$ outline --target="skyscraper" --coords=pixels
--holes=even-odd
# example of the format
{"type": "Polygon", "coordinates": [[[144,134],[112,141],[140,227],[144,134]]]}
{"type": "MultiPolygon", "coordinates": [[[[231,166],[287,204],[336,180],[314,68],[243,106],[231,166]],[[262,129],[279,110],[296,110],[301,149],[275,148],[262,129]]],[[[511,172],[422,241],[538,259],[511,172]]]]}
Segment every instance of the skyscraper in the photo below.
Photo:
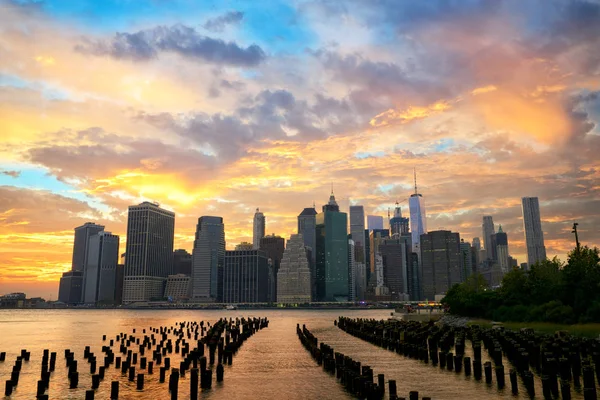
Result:
{"type": "Polygon", "coordinates": [[[111,232],[102,231],[89,238],[89,242],[88,257],[83,276],[83,302],[87,304],[106,303],[113,303],[114,299],[116,272],[116,268],[119,258],[119,236],[111,234],[111,232]]]}
{"type": "Polygon", "coordinates": [[[483,216],[482,231],[483,238],[486,257],[487,260],[494,260],[494,255],[495,251],[494,247],[492,243],[492,236],[495,232],[494,222],[492,216],[483,216]]]}
{"type": "Polygon", "coordinates": [[[414,177],[415,193],[411,195],[409,199],[410,223],[412,238],[412,249],[420,259],[421,254],[420,245],[421,235],[427,233],[426,216],[425,204],[422,195],[417,192],[416,171],[415,169],[414,177]]]}
{"type": "Polygon", "coordinates": [[[83,275],[82,271],[75,271],[71,270],[64,273],[60,279],[58,300],[66,304],[75,304],[80,303],[82,297],[83,275]]]}
{"type": "Polygon", "coordinates": [[[277,302],[282,303],[307,303],[311,301],[311,274],[309,266],[308,254],[301,234],[292,234],[286,245],[280,265],[277,277],[277,302]]]}
{"type": "Polygon", "coordinates": [[[370,246],[369,245],[370,253],[369,255],[370,259],[371,274],[375,273],[375,266],[376,268],[375,260],[379,251],[379,246],[383,239],[390,237],[389,230],[385,229],[376,229],[371,231],[369,236],[370,246]]]}
{"type": "Polygon", "coordinates": [[[500,267],[503,274],[507,274],[511,269],[509,257],[508,240],[507,235],[502,229],[501,224],[498,231],[495,236],[496,240],[496,246],[497,250],[496,253],[497,257],[497,261],[500,267]]]}
{"type": "Polygon", "coordinates": [[[528,266],[529,268],[536,263],[546,259],[546,252],[540,214],[539,201],[537,197],[522,197],[522,210],[524,227],[528,261],[528,266]]]}
{"type": "Polygon", "coordinates": [[[473,258],[472,247],[470,243],[463,240],[465,239],[461,239],[460,245],[461,257],[461,280],[466,280],[466,278],[470,276],[474,271],[473,264],[473,258]]]}
{"type": "Polygon", "coordinates": [[[265,253],[260,250],[243,250],[239,251],[225,251],[225,262],[223,270],[223,302],[228,303],[255,303],[268,301],[268,260],[265,253]]]}
{"type": "Polygon", "coordinates": [[[424,297],[429,300],[433,300],[435,296],[445,294],[453,285],[462,281],[461,272],[461,262],[460,239],[459,234],[444,230],[438,230],[422,235],[421,239],[422,281],[421,283],[424,297]]]}
{"type": "Polygon", "coordinates": [[[384,220],[382,216],[371,215],[367,215],[367,222],[368,228],[370,231],[375,230],[379,230],[384,229],[384,220]]]}
{"type": "Polygon", "coordinates": [[[214,216],[203,216],[198,219],[192,256],[192,297],[201,300],[220,300],[222,293],[222,275],[225,253],[225,236],[223,218],[214,216]]]}
{"type": "Polygon", "coordinates": [[[259,249],[260,245],[260,239],[265,236],[265,217],[263,213],[259,211],[258,207],[254,215],[253,224],[253,249],[259,249]]]}
{"type": "Polygon", "coordinates": [[[83,225],[75,228],[74,242],[72,258],[72,271],[84,271],[88,256],[89,240],[91,236],[95,235],[99,232],[103,231],[105,227],[91,222],[87,222],[83,225]]]}
{"type": "Polygon", "coordinates": [[[480,257],[481,249],[481,245],[480,238],[478,237],[474,237],[472,241],[472,246],[474,249],[474,254],[475,262],[474,266],[476,269],[479,265],[481,261],[480,257]]]}
{"type": "Polygon", "coordinates": [[[125,272],[123,294],[123,302],[147,301],[154,298],[163,296],[166,279],[172,270],[175,216],[173,212],[160,208],[158,204],[147,202],[129,207],[128,212],[125,272]]]}
{"type": "Polygon", "coordinates": [[[384,280],[393,301],[398,301],[406,300],[409,292],[408,272],[406,240],[397,235],[383,240],[379,245],[379,251],[382,258],[384,280]]]}
{"type": "Polygon", "coordinates": [[[283,257],[285,249],[285,239],[279,236],[274,235],[266,236],[260,239],[259,248],[260,250],[264,251],[269,261],[268,288],[268,301],[277,302],[277,273],[280,267],[280,263],[283,257]]]}
{"type": "Polygon", "coordinates": [[[355,255],[354,256],[356,262],[360,262],[364,263],[366,256],[366,250],[364,241],[365,219],[364,209],[362,205],[357,205],[353,206],[350,206],[349,210],[350,212],[350,230],[351,238],[354,242],[355,255]]]}
{"type": "Polygon", "coordinates": [[[328,204],[323,206],[323,212],[316,215],[316,279],[317,301],[347,301],[349,295],[348,288],[348,280],[349,268],[348,263],[347,214],[339,211],[335,198],[332,192],[328,204]]]}
{"type": "Polygon", "coordinates": [[[403,235],[409,235],[409,219],[402,217],[401,208],[398,202],[396,202],[396,208],[395,206],[393,217],[389,220],[392,237],[394,234],[403,235]]]}
{"type": "Polygon", "coordinates": [[[314,207],[310,208],[304,208],[297,218],[298,222],[298,232],[302,237],[306,248],[307,248],[309,260],[309,266],[311,273],[311,293],[312,299],[316,299],[316,217],[317,213],[314,207]]]}

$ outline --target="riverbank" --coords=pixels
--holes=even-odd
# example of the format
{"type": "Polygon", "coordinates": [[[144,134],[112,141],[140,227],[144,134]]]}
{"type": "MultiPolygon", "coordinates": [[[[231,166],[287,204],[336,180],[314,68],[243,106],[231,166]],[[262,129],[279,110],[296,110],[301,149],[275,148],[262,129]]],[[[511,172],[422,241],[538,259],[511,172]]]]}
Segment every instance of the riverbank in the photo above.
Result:
{"type": "MultiPolygon", "coordinates": [[[[553,334],[557,331],[564,331],[574,336],[577,336],[591,338],[598,338],[600,335],[600,323],[580,324],[571,325],[540,322],[532,322],[528,323],[522,322],[504,322],[500,325],[511,330],[519,330],[522,328],[530,328],[539,333],[549,334],[553,334]]],[[[483,319],[473,319],[468,321],[468,325],[476,324],[486,328],[492,328],[492,321],[483,319]]]]}

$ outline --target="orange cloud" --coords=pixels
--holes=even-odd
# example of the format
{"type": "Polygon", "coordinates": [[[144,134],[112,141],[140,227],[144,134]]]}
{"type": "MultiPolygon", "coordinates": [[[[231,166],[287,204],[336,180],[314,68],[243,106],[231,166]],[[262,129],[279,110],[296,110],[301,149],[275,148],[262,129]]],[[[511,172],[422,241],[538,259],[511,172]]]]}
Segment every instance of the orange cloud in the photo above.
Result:
{"type": "Polygon", "coordinates": [[[427,118],[431,115],[451,109],[451,105],[446,101],[440,101],[425,107],[411,106],[403,110],[390,109],[377,115],[371,119],[370,124],[371,126],[380,128],[394,124],[404,124],[415,120],[427,118]]]}

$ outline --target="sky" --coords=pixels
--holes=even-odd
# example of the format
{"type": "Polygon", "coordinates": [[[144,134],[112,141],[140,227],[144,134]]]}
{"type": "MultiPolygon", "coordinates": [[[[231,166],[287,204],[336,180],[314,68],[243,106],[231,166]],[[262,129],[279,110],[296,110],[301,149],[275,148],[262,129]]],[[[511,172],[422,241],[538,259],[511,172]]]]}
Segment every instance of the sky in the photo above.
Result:
{"type": "Polygon", "coordinates": [[[547,252],[564,260],[575,242],[570,227],[577,220],[582,244],[600,245],[600,0],[267,0],[244,1],[136,0],[0,0],[0,294],[24,290],[28,295],[56,299],[60,275],[71,267],[74,228],[89,220],[106,226],[106,230],[121,236],[121,252],[125,251],[127,207],[148,199],[176,212],[175,247],[191,251],[197,218],[205,214],[225,217],[227,248],[251,239],[253,213],[258,206],[266,215],[267,232],[287,237],[295,232],[298,213],[315,202],[318,210],[327,202],[332,185],[342,210],[353,204],[364,204],[366,214],[383,215],[398,201],[408,217],[408,198],[413,191],[413,168],[426,205],[428,230],[456,230],[467,242],[481,235],[482,215],[491,215],[508,235],[510,253],[521,262],[526,262],[520,197],[539,196],[547,252]]]}

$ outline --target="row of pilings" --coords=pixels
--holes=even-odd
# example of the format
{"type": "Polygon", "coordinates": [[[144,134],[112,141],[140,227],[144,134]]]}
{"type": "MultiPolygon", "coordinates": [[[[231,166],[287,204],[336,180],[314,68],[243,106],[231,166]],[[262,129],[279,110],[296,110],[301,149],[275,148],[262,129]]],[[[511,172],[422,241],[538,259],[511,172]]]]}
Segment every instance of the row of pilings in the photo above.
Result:
{"type": "MultiPolygon", "coordinates": [[[[269,321],[265,318],[239,318],[226,320],[222,318],[213,325],[207,322],[186,321],[178,322],[174,325],[143,329],[141,335],[136,335],[136,328],[130,334],[121,332],[112,339],[107,339],[107,335],[102,336],[103,345],[99,354],[93,354],[90,344],[83,350],[83,360],[78,362],[75,353],[68,349],[64,350],[65,367],[70,390],[79,388],[80,373],[90,372],[92,385],[85,393],[85,400],[93,400],[110,367],[120,372],[121,380],[126,379],[135,383],[137,391],[143,391],[146,381],[146,376],[154,375],[156,367],[159,371],[158,384],[164,384],[168,377],[168,395],[160,398],[178,399],[179,379],[190,373],[190,399],[197,400],[199,389],[211,389],[213,381],[213,370],[217,382],[224,382],[224,365],[232,365],[233,358],[245,341],[261,329],[268,327],[269,321]],[[179,358],[179,365],[172,365],[172,359],[179,358]]],[[[40,378],[37,383],[35,398],[41,400],[48,400],[52,375],[56,368],[57,353],[44,348],[41,363],[40,378]]],[[[5,396],[9,398],[18,389],[20,374],[23,364],[30,361],[31,353],[24,348],[15,361],[10,378],[5,383],[5,396]]],[[[119,400],[119,380],[115,380],[110,383],[110,400],[119,400]]],[[[1,352],[0,362],[6,362],[6,352],[1,352]]]]}
{"type": "MultiPolygon", "coordinates": [[[[322,342],[318,344],[318,339],[303,324],[302,329],[297,323],[297,334],[302,344],[310,353],[313,358],[317,361],[318,365],[322,365],[324,370],[330,374],[335,375],[341,385],[349,392],[353,395],[361,399],[374,400],[379,400],[384,398],[385,390],[385,378],[384,374],[377,374],[377,382],[374,382],[374,374],[373,369],[369,366],[364,366],[359,362],[354,360],[350,357],[338,352],[334,352],[332,347],[322,342]]],[[[404,396],[400,398],[397,395],[396,380],[388,380],[389,400],[405,400],[404,396]]],[[[419,393],[416,391],[409,392],[409,400],[419,400],[419,393]]],[[[422,397],[422,400],[431,400],[430,397],[422,397]]]]}
{"type": "Polygon", "coordinates": [[[341,317],[333,323],[347,333],[383,348],[430,365],[468,376],[472,374],[476,381],[485,379],[486,383],[493,385],[494,375],[498,390],[504,390],[506,383],[506,371],[503,359],[507,359],[512,367],[507,371],[512,393],[516,395],[519,391],[519,376],[526,392],[532,399],[535,395],[534,381],[536,376],[541,380],[544,399],[571,398],[571,385],[578,392],[582,391],[585,400],[597,400],[596,380],[600,381],[600,342],[595,339],[578,338],[560,333],[553,335],[538,334],[527,328],[517,331],[506,330],[502,328],[484,329],[476,325],[465,327],[457,327],[429,322],[391,320],[355,319],[341,317]],[[487,352],[491,361],[482,362],[482,348],[487,352]],[[466,355],[466,344],[468,340],[471,345],[472,358],[466,355]]]}

